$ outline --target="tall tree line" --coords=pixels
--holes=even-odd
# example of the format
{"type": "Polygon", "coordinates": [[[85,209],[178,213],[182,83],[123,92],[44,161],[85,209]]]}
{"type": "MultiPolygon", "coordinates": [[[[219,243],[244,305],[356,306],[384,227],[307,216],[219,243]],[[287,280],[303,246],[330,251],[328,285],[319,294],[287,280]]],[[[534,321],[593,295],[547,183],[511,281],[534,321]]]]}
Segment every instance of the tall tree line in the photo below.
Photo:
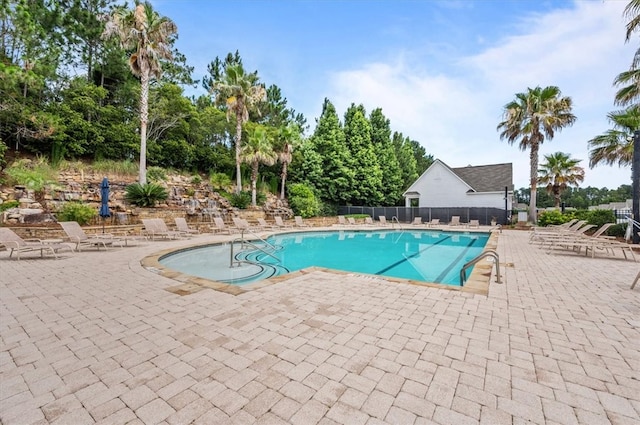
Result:
{"type": "MultiPolygon", "coordinates": [[[[163,55],[158,55],[144,86],[138,45],[126,42],[125,33],[118,33],[122,28],[111,27],[111,34],[119,37],[106,38],[105,28],[117,15],[123,20],[135,17],[136,7],[144,4],[146,18],[166,22],[165,18],[154,13],[150,4],[138,2],[127,10],[121,2],[112,0],[1,0],[0,5],[0,145],[9,157],[22,154],[44,155],[56,163],[64,159],[100,160],[105,159],[137,161],[144,147],[146,165],[203,173],[224,173],[239,180],[255,175],[256,164],[241,147],[257,137],[253,125],[263,126],[258,135],[269,142],[278,163],[257,163],[260,181],[275,181],[283,193],[286,180],[309,183],[320,199],[329,203],[394,205],[401,202],[402,191],[430,165],[432,158],[418,142],[392,130],[391,124],[379,108],[367,113],[362,105],[353,105],[345,112],[343,121],[327,98],[315,129],[309,129],[306,118],[292,108],[279,87],[262,83],[257,71],[247,71],[238,51],[212,59],[206,75],[197,81],[187,60],[173,45],[180,28],[163,33],[163,55]],[[240,105],[238,95],[228,90],[239,77],[249,81],[260,95],[240,105]],[[197,97],[185,95],[185,87],[201,85],[207,92],[197,97]],[[148,108],[143,122],[140,98],[145,96],[148,108]],[[147,128],[143,147],[140,142],[143,124],[147,128]]],[[[244,189],[246,183],[241,181],[238,190],[244,189]]]]}

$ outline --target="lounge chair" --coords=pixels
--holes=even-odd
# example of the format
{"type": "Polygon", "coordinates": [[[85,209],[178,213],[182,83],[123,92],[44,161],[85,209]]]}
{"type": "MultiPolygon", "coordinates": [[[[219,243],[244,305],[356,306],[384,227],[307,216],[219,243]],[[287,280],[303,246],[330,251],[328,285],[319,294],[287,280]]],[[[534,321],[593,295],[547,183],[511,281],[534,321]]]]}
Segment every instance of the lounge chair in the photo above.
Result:
{"type": "Polygon", "coordinates": [[[185,234],[179,231],[170,230],[167,226],[163,219],[157,218],[159,219],[142,219],[146,234],[151,240],[155,240],[156,237],[173,239],[177,239],[185,236],[185,234]]]}
{"type": "Polygon", "coordinates": [[[357,224],[354,218],[352,217],[347,217],[347,221],[349,225],[353,226],[357,225],[357,224]]]}
{"type": "Polygon", "coordinates": [[[368,226],[372,226],[374,225],[373,221],[371,217],[365,217],[364,222],[364,224],[368,226]]]}
{"type": "Polygon", "coordinates": [[[411,224],[415,226],[420,226],[424,224],[422,221],[422,218],[418,216],[417,218],[416,216],[411,224]]]}
{"type": "Polygon", "coordinates": [[[57,242],[53,242],[49,243],[45,240],[35,239],[22,239],[20,236],[10,229],[5,227],[0,227],[0,242],[6,249],[10,250],[9,258],[11,258],[14,252],[16,252],[18,261],[21,257],[21,253],[30,252],[35,252],[40,251],[41,257],[44,257],[45,252],[57,259],[56,253],[61,250],[66,249],[73,252],[73,249],[70,245],[57,242]]]}
{"type": "Polygon", "coordinates": [[[340,215],[338,217],[338,224],[341,226],[346,226],[347,224],[345,217],[346,216],[340,215]]]}
{"type": "Polygon", "coordinates": [[[480,227],[479,220],[477,219],[472,219],[474,220],[470,220],[468,224],[466,225],[470,228],[478,228],[480,227]]]}
{"type": "Polygon", "coordinates": [[[226,225],[224,221],[221,217],[213,217],[213,222],[215,226],[216,227],[212,227],[213,234],[214,233],[226,233],[230,235],[233,234],[236,229],[226,225]]]}
{"type": "Polygon", "coordinates": [[[264,230],[273,229],[277,227],[272,224],[268,223],[264,218],[257,218],[258,223],[262,230],[264,230]]]}
{"type": "Polygon", "coordinates": [[[450,223],[449,221],[449,226],[460,226],[461,224],[460,220],[460,216],[452,216],[451,219],[450,223]]]}
{"type": "Polygon", "coordinates": [[[275,216],[274,219],[275,221],[275,225],[279,228],[288,228],[292,227],[291,225],[287,224],[283,221],[282,217],[278,216],[275,216]]]}
{"type": "Polygon", "coordinates": [[[427,223],[427,227],[435,227],[440,225],[440,219],[436,218],[433,218],[432,220],[427,223]]]}
{"type": "Polygon", "coordinates": [[[381,226],[385,226],[389,224],[388,223],[386,219],[386,216],[378,216],[379,223],[381,226]]]}
{"type": "Polygon", "coordinates": [[[181,232],[186,235],[193,235],[198,234],[201,232],[197,229],[189,227],[188,223],[184,217],[175,217],[174,220],[175,220],[176,228],[179,232],[181,232]]]}
{"type": "Polygon", "coordinates": [[[69,221],[67,222],[59,222],[59,223],[71,242],[75,244],[75,250],[80,251],[84,247],[100,249],[101,246],[107,249],[108,246],[112,246],[114,243],[118,243],[122,246],[125,242],[121,239],[116,237],[111,234],[87,234],[77,222],[73,221],[69,221]]]}
{"type": "Polygon", "coordinates": [[[309,227],[305,222],[304,224],[303,218],[300,216],[294,216],[295,225],[298,227],[309,227]]]}

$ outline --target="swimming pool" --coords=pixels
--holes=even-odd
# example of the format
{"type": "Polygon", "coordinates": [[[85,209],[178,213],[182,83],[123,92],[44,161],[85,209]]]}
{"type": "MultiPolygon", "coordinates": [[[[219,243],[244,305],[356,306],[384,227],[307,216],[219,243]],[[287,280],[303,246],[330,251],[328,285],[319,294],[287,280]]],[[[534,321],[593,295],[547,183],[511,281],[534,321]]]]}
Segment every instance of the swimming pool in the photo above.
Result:
{"type": "Polygon", "coordinates": [[[489,237],[489,233],[467,232],[450,232],[434,230],[403,230],[345,231],[313,231],[273,235],[264,242],[257,241],[241,250],[240,243],[235,243],[232,257],[230,244],[209,245],[175,252],[159,258],[159,263],[164,267],[195,276],[236,285],[242,285],[314,266],[352,272],[459,286],[460,267],[482,252],[489,237]],[[229,267],[232,259],[235,267],[229,267]]]}

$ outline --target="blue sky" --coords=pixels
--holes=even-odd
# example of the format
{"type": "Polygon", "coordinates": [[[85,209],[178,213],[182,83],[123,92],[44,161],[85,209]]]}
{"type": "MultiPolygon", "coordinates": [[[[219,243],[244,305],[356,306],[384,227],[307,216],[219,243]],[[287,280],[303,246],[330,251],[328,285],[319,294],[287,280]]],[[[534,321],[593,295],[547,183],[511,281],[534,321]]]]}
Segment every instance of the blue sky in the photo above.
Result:
{"type": "MultiPolygon", "coordinates": [[[[631,168],[600,166],[589,170],[587,141],[611,128],[605,115],[615,110],[613,78],[628,68],[639,41],[624,43],[625,29],[622,14],[627,0],[542,1],[538,0],[448,0],[438,1],[416,0],[357,0],[257,1],[153,0],[154,8],[177,23],[179,35],[177,46],[194,68],[194,78],[201,79],[206,73],[206,66],[217,56],[223,58],[229,52],[239,51],[247,70],[257,70],[262,82],[280,87],[290,106],[306,116],[312,133],[324,98],[331,100],[341,117],[351,103],[363,104],[368,112],[379,107],[390,120],[392,129],[420,142],[428,152],[452,167],[513,162],[515,188],[529,187],[529,154],[500,140],[496,127],[500,121],[503,106],[529,87],[557,85],[565,96],[572,96],[577,122],[542,145],[540,156],[562,150],[581,160],[586,172],[584,186],[617,188],[620,184],[631,184],[631,168]]],[[[199,88],[187,94],[202,94],[205,90],[199,88]]]]}

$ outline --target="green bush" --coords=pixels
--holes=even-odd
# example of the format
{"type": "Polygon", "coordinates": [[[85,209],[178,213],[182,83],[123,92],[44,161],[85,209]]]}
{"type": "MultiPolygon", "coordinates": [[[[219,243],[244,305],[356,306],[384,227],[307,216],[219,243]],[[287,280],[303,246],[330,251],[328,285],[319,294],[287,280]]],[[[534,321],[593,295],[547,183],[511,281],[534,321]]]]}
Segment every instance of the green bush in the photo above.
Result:
{"type": "Polygon", "coordinates": [[[626,233],[626,231],[628,224],[626,223],[619,223],[610,227],[605,233],[609,236],[620,237],[624,237],[626,233]]]}
{"type": "Polygon", "coordinates": [[[57,172],[45,162],[41,161],[33,162],[29,160],[18,160],[4,170],[8,177],[16,184],[23,185],[27,188],[40,193],[44,192],[46,186],[55,184],[57,181],[57,172]]]}
{"type": "Polygon", "coordinates": [[[3,212],[9,209],[18,207],[19,205],[19,201],[15,200],[9,200],[0,204],[0,212],[3,212]]]}
{"type": "Polygon", "coordinates": [[[91,169],[99,173],[104,174],[111,174],[133,176],[137,175],[139,167],[137,163],[135,163],[130,160],[119,161],[109,160],[100,160],[95,162],[91,165],[91,169]]]}
{"type": "Polygon", "coordinates": [[[210,183],[214,190],[224,190],[228,189],[231,184],[231,178],[227,174],[223,173],[214,173],[210,175],[210,183]]]}
{"type": "Polygon", "coordinates": [[[586,216],[585,220],[587,220],[589,224],[595,225],[596,227],[600,227],[606,223],[616,223],[616,218],[613,210],[590,210],[586,216]]]}
{"type": "Polygon", "coordinates": [[[6,145],[2,139],[0,139],[0,169],[2,169],[5,165],[6,163],[5,158],[5,154],[8,149],[7,145],[6,145]]]}
{"type": "Polygon", "coordinates": [[[94,207],[78,202],[67,202],[57,214],[56,214],[58,221],[75,221],[82,225],[88,224],[98,214],[94,207]]]}
{"type": "Polygon", "coordinates": [[[202,177],[198,174],[194,174],[191,179],[191,184],[196,185],[196,186],[201,184],[202,182],[202,177]]]}
{"type": "Polygon", "coordinates": [[[147,177],[149,181],[154,182],[159,182],[166,181],[167,179],[166,171],[162,168],[157,166],[152,166],[147,169],[147,177]]]}
{"type": "Polygon", "coordinates": [[[558,225],[570,221],[568,217],[557,210],[550,210],[548,211],[544,211],[539,214],[538,219],[538,226],[545,227],[551,225],[558,225]]]}
{"type": "Polygon", "coordinates": [[[320,209],[319,207],[319,203],[311,187],[302,183],[288,185],[288,194],[289,192],[288,201],[295,215],[299,215],[305,218],[317,216],[320,209]]]}
{"type": "Polygon", "coordinates": [[[325,217],[333,217],[338,215],[339,208],[337,204],[329,203],[330,202],[319,201],[318,214],[319,215],[325,217]]]}
{"type": "Polygon", "coordinates": [[[243,191],[238,194],[234,193],[229,195],[228,198],[229,201],[232,206],[241,209],[246,209],[251,203],[251,192],[243,191]]]}
{"type": "Polygon", "coordinates": [[[125,199],[132,204],[142,207],[151,207],[155,206],[157,202],[163,201],[168,198],[168,194],[163,186],[153,183],[149,183],[141,186],[139,183],[135,183],[126,187],[125,192],[125,199]]]}

